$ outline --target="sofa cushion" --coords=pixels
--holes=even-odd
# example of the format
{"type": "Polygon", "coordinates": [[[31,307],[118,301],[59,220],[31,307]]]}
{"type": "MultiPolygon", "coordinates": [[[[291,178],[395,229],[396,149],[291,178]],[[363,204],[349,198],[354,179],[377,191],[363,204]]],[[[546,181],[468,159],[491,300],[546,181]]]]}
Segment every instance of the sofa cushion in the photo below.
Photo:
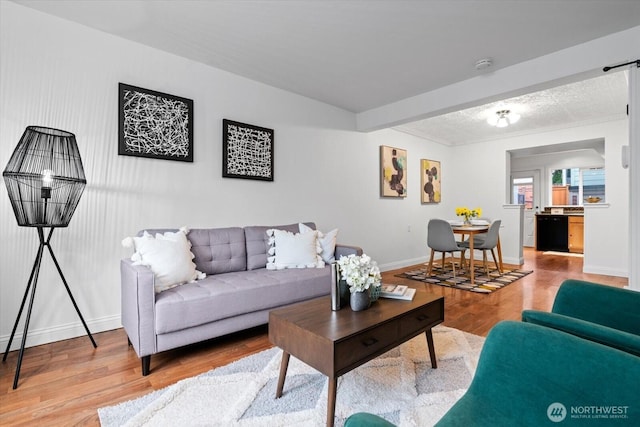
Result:
{"type": "Polygon", "coordinates": [[[329,294],[330,290],[330,267],[316,269],[256,270],[228,273],[209,276],[205,279],[165,291],[156,296],[156,333],[161,334],[180,330],[239,315],[277,307],[329,294]]]}
{"type": "Polygon", "coordinates": [[[244,230],[238,226],[231,228],[197,229],[192,229],[187,236],[192,245],[191,250],[195,256],[194,260],[198,270],[210,275],[238,271],[242,271],[246,270],[246,247],[244,230]]]}
{"type": "Polygon", "coordinates": [[[175,232],[167,231],[163,233],[150,234],[144,231],[140,237],[127,238],[123,240],[123,245],[128,246],[133,243],[135,251],[131,258],[133,265],[143,265],[149,267],[154,274],[154,288],[157,293],[184,283],[193,281],[199,278],[204,278],[203,274],[196,270],[196,266],[192,260],[194,256],[190,250],[192,244],[186,237],[187,229],[183,228],[175,232]]]}
{"type": "MultiPolygon", "coordinates": [[[[334,229],[330,231],[325,233],[318,230],[317,232],[318,240],[320,244],[322,249],[321,256],[323,260],[327,263],[332,263],[336,261],[335,252],[337,240],[338,229],[334,229]]],[[[316,231],[302,223],[299,223],[299,230],[301,234],[313,231],[316,231]]]]}
{"type": "Polygon", "coordinates": [[[325,264],[320,255],[322,248],[318,239],[318,233],[315,229],[305,233],[292,233],[288,231],[274,229],[270,229],[266,232],[269,237],[269,241],[270,248],[268,252],[268,260],[266,268],[272,270],[276,269],[295,268],[323,268],[325,264]]]}
{"type": "MultiPolygon", "coordinates": [[[[299,232],[299,227],[298,223],[293,224],[276,226],[250,226],[244,227],[246,245],[247,261],[247,270],[266,268],[267,260],[267,253],[269,248],[268,241],[268,237],[266,233],[267,229],[276,229],[289,231],[295,233],[299,232]]],[[[315,223],[311,222],[310,221],[304,224],[315,230],[315,223]]]]}

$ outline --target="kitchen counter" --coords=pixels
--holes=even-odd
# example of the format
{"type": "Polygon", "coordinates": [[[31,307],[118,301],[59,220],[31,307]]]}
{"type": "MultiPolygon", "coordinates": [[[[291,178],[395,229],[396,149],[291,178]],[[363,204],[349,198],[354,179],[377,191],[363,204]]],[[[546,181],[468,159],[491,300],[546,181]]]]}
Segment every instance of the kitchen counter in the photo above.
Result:
{"type": "Polygon", "coordinates": [[[537,213],[534,215],[539,216],[575,216],[584,217],[584,213],[568,213],[558,214],[554,214],[542,212],[541,213],[537,213]]]}

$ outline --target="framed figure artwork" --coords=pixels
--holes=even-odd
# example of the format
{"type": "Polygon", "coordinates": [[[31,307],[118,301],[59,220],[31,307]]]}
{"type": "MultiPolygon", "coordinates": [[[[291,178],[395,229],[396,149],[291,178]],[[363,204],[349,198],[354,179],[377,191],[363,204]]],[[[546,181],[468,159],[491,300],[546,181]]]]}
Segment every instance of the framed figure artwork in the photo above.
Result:
{"type": "Polygon", "coordinates": [[[425,159],[421,159],[420,163],[421,173],[421,201],[423,204],[436,203],[441,203],[441,162],[439,161],[425,159]]]}
{"type": "Polygon", "coordinates": [[[387,146],[380,146],[381,189],[381,197],[392,197],[401,198],[407,196],[407,154],[406,150],[387,146]]]}
{"type": "Polygon", "coordinates": [[[125,84],[119,82],[119,137],[118,154],[121,155],[180,161],[193,162],[193,100],[125,84]]]}

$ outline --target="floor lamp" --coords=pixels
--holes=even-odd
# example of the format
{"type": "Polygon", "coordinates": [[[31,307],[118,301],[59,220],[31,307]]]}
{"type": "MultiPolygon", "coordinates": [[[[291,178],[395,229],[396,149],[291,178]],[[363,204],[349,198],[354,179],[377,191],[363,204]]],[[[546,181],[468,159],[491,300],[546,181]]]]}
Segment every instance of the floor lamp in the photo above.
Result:
{"type": "Polygon", "coordinates": [[[13,389],[17,388],[20,371],[44,248],[47,248],[76,311],[94,347],[98,347],[82,316],[51,247],[50,243],[54,228],[67,227],[80,199],[86,183],[81,159],[74,134],[61,130],[37,126],[29,126],[25,130],[4,171],[3,176],[13,210],[19,226],[36,227],[39,239],[39,247],[20,308],[3,357],[5,362],[29,294],[29,302],[13,385],[13,389]],[[50,229],[45,239],[45,228],[50,229]]]}

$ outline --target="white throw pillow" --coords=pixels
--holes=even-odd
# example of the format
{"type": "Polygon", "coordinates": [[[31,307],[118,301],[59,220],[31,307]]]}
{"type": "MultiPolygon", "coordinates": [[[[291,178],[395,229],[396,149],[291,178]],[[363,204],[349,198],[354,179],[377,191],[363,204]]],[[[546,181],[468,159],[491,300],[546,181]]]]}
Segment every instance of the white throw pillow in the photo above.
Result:
{"type": "MultiPolygon", "coordinates": [[[[317,230],[318,236],[318,240],[322,248],[321,256],[326,263],[331,263],[335,262],[335,250],[337,239],[338,229],[334,229],[326,233],[323,233],[317,230]]],[[[299,223],[299,233],[305,233],[310,232],[315,230],[302,223],[299,223]]]]}
{"type": "Polygon", "coordinates": [[[187,229],[182,227],[179,232],[167,232],[163,234],[157,233],[154,237],[145,231],[142,237],[127,238],[122,241],[124,246],[135,246],[135,251],[131,258],[134,265],[141,265],[148,266],[154,274],[154,290],[158,293],[182,284],[206,277],[204,273],[197,271],[193,261],[194,256],[190,250],[191,244],[186,237],[187,229]]]}
{"type": "Polygon", "coordinates": [[[324,262],[319,254],[322,250],[317,238],[317,231],[295,234],[287,231],[274,229],[270,229],[266,231],[269,238],[269,245],[267,269],[273,270],[289,268],[324,268],[324,262]]]}

